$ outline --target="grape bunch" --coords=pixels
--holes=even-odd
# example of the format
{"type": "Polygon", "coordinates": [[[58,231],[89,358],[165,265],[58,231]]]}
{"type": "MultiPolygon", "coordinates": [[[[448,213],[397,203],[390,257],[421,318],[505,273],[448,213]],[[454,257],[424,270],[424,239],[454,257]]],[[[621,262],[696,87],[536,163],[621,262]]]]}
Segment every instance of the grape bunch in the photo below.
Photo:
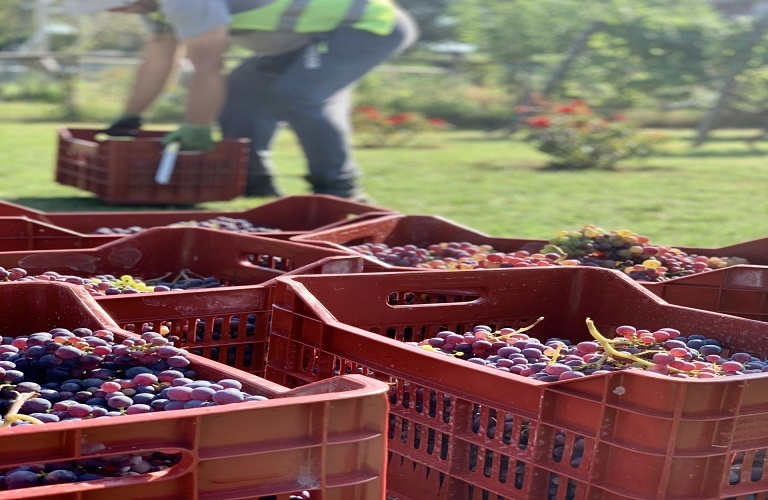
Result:
{"type": "MultiPolygon", "coordinates": [[[[642,370],[665,376],[688,379],[715,379],[768,372],[768,361],[739,350],[730,349],[716,339],[693,333],[685,335],[674,327],[649,330],[627,325],[616,326],[614,338],[609,339],[600,333],[590,319],[585,320],[593,340],[578,342],[557,338],[542,341],[526,333],[545,319],[539,318],[535,323],[521,329],[505,328],[495,329],[485,325],[478,325],[467,331],[441,331],[431,338],[406,344],[506,372],[545,382],[552,382],[580,378],[622,370],[642,370]]],[[[513,482],[520,489],[528,467],[523,461],[508,460],[492,447],[482,447],[482,440],[495,439],[515,449],[528,449],[531,421],[506,413],[501,421],[496,410],[474,405],[472,430],[479,438],[477,444],[470,442],[468,450],[468,465],[472,472],[482,467],[486,477],[497,474],[502,483],[513,482]]],[[[411,387],[409,382],[399,380],[390,393],[390,406],[414,407],[417,413],[439,418],[442,410],[442,422],[451,422],[455,410],[450,397],[422,387],[411,387]]],[[[563,462],[575,469],[581,467],[586,443],[584,436],[576,435],[568,436],[568,431],[555,429],[547,452],[555,462],[563,462]]],[[[727,479],[732,486],[743,482],[744,469],[754,482],[764,476],[765,450],[748,459],[750,453],[738,452],[733,454],[727,479]]],[[[577,499],[577,484],[563,476],[551,474],[548,498],[577,499]]],[[[390,417],[390,439],[399,428],[402,442],[422,439],[407,419],[393,413],[390,417]]],[[[431,450],[436,444],[434,434],[428,434],[426,446],[431,450]]]]}
{"type": "Polygon", "coordinates": [[[7,281],[48,281],[65,282],[81,286],[93,296],[98,296],[143,293],[220,287],[224,285],[219,278],[199,275],[188,269],[182,269],[174,278],[166,279],[172,274],[170,273],[158,278],[144,280],[138,277],[127,275],[116,276],[109,274],[102,274],[89,277],[62,274],[54,271],[47,271],[34,275],[22,268],[18,267],[7,269],[0,267],[0,282],[7,281]]]}
{"type": "Polygon", "coordinates": [[[43,464],[35,464],[16,467],[0,471],[0,491],[40,486],[100,480],[110,478],[136,476],[149,473],[163,471],[179,463],[181,455],[158,452],[150,452],[139,454],[122,454],[68,461],[62,461],[43,464]]]}
{"type": "MultiPolygon", "coordinates": [[[[193,220],[177,222],[168,226],[171,227],[202,227],[241,233],[259,233],[280,231],[278,229],[267,226],[258,226],[245,219],[222,216],[218,216],[213,218],[201,221],[193,220]]],[[[108,235],[119,234],[134,234],[143,231],[145,228],[138,226],[130,226],[125,228],[117,227],[100,227],[95,230],[94,234],[108,235]]]]}
{"type": "Polygon", "coordinates": [[[213,361],[221,362],[230,366],[249,367],[260,360],[254,360],[256,345],[260,343],[257,339],[257,314],[247,314],[242,317],[235,315],[227,318],[223,317],[217,317],[210,319],[199,318],[188,322],[181,322],[177,325],[180,329],[173,335],[169,335],[171,331],[170,324],[163,322],[158,325],[151,323],[121,325],[127,330],[134,332],[158,331],[175,345],[183,346],[194,354],[203,356],[213,361]],[[196,347],[202,344],[206,344],[206,348],[196,347]],[[211,347],[210,341],[216,342],[211,347]]]}
{"type": "Polygon", "coordinates": [[[459,270],[556,266],[590,266],[620,270],[636,281],[656,282],[748,262],[744,258],[690,255],[678,248],[650,244],[648,238],[626,230],[616,231],[607,231],[592,225],[586,225],[577,231],[560,231],[538,252],[533,253],[523,250],[504,252],[494,249],[491,245],[452,241],[433,244],[423,247],[412,244],[389,246],[383,243],[364,243],[347,247],[357,252],[393,266],[448,270],[459,270]]]}
{"type": "Polygon", "coordinates": [[[49,331],[14,337],[4,337],[0,346],[0,408],[10,425],[26,425],[31,423],[113,416],[219,405],[243,401],[262,401],[264,396],[252,396],[242,392],[242,383],[229,379],[213,382],[200,379],[190,365],[187,351],[178,347],[161,333],[147,330],[137,337],[115,342],[113,334],[107,330],[53,328],[49,331]],[[8,411],[19,397],[24,403],[9,416],[8,411]],[[20,395],[35,394],[32,398],[20,395]]]}
{"type": "MultiPolygon", "coordinates": [[[[159,332],[147,331],[136,337],[117,342],[110,330],[73,329],[55,328],[48,331],[13,337],[2,337],[0,344],[0,411],[3,426],[38,425],[62,421],[83,420],[233,404],[242,402],[267,400],[263,395],[245,393],[241,382],[235,379],[209,380],[201,379],[190,364],[186,351],[159,332]]],[[[150,454],[97,457],[83,461],[37,465],[0,471],[0,490],[32,486],[141,474],[167,468],[178,461],[178,456],[154,452],[150,454]]]]}
{"type": "Polygon", "coordinates": [[[648,237],[625,230],[607,231],[593,225],[586,225],[577,231],[560,231],[542,248],[541,252],[555,252],[576,260],[582,265],[622,270],[635,280],[654,282],[708,271],[738,264],[746,264],[747,260],[736,257],[723,257],[692,255],[674,247],[651,244],[648,237]]]}
{"type": "Polygon", "coordinates": [[[347,247],[357,252],[377,259],[393,266],[446,270],[459,270],[566,265],[578,265],[579,261],[572,259],[564,259],[562,255],[553,252],[545,253],[533,253],[523,250],[507,253],[496,251],[491,245],[466,242],[442,242],[436,244],[432,244],[425,248],[410,244],[390,247],[382,243],[368,243],[347,247]]]}
{"type": "Polygon", "coordinates": [[[768,372],[768,362],[744,352],[730,352],[716,340],[697,334],[684,336],[676,329],[666,328],[650,331],[625,325],[615,328],[616,338],[608,339],[597,330],[591,320],[587,318],[587,326],[594,340],[574,343],[566,339],[553,338],[543,341],[524,333],[544,319],[540,318],[533,325],[516,330],[509,328],[494,329],[485,325],[477,325],[470,331],[459,333],[447,330],[439,332],[436,336],[422,341],[408,343],[424,349],[455,357],[483,366],[546,382],[565,380],[626,369],[640,369],[673,377],[706,379],[738,375],[768,372]]]}

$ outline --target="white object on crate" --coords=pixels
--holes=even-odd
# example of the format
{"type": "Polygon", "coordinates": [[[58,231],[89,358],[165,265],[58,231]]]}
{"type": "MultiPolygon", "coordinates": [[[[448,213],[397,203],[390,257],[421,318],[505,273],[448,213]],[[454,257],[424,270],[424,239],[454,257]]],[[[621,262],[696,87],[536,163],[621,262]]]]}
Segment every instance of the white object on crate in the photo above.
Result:
{"type": "Polygon", "coordinates": [[[168,184],[173,172],[178,154],[180,144],[176,141],[174,141],[165,146],[163,150],[163,154],[154,179],[157,184],[168,184]]]}

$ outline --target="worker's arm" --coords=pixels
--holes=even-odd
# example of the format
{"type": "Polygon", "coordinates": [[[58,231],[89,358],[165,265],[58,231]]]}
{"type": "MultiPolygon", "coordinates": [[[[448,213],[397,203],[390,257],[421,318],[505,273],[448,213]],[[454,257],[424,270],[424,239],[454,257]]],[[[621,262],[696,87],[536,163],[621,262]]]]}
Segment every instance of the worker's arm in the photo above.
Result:
{"type": "Polygon", "coordinates": [[[151,34],[145,44],[143,59],[136,71],[134,84],[124,110],[124,116],[139,115],[151,106],[163,90],[171,74],[174,70],[180,58],[181,52],[177,41],[172,32],[151,34]]]}
{"type": "Polygon", "coordinates": [[[185,41],[187,57],[194,67],[194,72],[188,82],[186,122],[195,125],[211,125],[216,122],[223,103],[225,91],[225,81],[223,73],[223,61],[228,42],[228,26],[219,26],[205,33],[189,38],[185,41]]]}

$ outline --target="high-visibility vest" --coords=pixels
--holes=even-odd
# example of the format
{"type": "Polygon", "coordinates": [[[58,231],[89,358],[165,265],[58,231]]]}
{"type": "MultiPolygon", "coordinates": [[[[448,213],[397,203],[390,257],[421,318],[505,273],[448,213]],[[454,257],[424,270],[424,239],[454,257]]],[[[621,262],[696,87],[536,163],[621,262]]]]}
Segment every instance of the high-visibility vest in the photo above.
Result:
{"type": "Polygon", "coordinates": [[[382,35],[391,34],[395,24],[395,5],[393,0],[229,0],[233,20],[230,26],[231,30],[288,31],[299,33],[326,32],[344,25],[382,35]]]}

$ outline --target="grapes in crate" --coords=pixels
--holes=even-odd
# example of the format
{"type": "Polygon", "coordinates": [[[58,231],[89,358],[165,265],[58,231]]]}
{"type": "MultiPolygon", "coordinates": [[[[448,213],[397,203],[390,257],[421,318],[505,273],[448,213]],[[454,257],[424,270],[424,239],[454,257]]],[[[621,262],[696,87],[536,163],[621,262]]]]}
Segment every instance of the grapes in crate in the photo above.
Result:
{"type": "Polygon", "coordinates": [[[742,258],[693,255],[674,247],[651,244],[647,237],[628,231],[606,231],[593,225],[586,225],[577,231],[561,231],[537,252],[533,253],[523,250],[501,252],[490,245],[456,241],[435,243],[424,247],[409,244],[390,246],[383,243],[367,243],[349,246],[350,249],[393,266],[446,270],[459,270],[557,266],[591,266],[620,270],[636,281],[657,282],[749,262],[742,258]]]}
{"type": "Polygon", "coordinates": [[[566,340],[554,338],[543,341],[524,333],[544,319],[540,318],[535,324],[520,329],[504,328],[496,330],[481,324],[466,332],[442,331],[432,338],[410,344],[431,351],[451,356],[482,366],[545,382],[561,381],[626,369],[643,370],[672,377],[704,379],[768,372],[768,362],[744,352],[731,352],[716,340],[695,334],[684,336],[677,329],[663,328],[652,331],[625,325],[616,327],[614,339],[608,339],[597,330],[591,320],[587,319],[587,325],[594,340],[576,343],[566,340]]]}
{"type": "Polygon", "coordinates": [[[20,466],[5,470],[0,470],[0,491],[7,490],[13,490],[38,486],[72,483],[122,477],[129,477],[166,470],[178,463],[181,455],[158,452],[147,452],[149,453],[110,455],[96,458],[20,466]]]}
{"type": "Polygon", "coordinates": [[[130,275],[122,275],[118,277],[110,274],[104,274],[87,277],[63,274],[53,271],[47,271],[37,274],[30,274],[24,269],[19,267],[8,269],[0,267],[0,281],[48,281],[65,282],[81,286],[93,296],[115,295],[141,293],[210,288],[222,287],[223,284],[217,277],[200,275],[187,269],[182,270],[173,277],[170,273],[161,277],[150,279],[144,279],[130,275]]]}
{"type": "Polygon", "coordinates": [[[350,246],[350,249],[367,256],[373,257],[383,262],[394,266],[444,270],[460,270],[565,265],[578,265],[579,261],[572,259],[564,259],[562,255],[552,252],[546,254],[540,253],[533,253],[523,250],[506,253],[497,251],[490,245],[465,242],[440,242],[424,248],[409,244],[390,247],[382,243],[368,243],[350,246]]]}
{"type": "MultiPolygon", "coordinates": [[[[139,337],[116,341],[112,332],[104,330],[54,328],[46,332],[36,332],[15,337],[2,337],[0,344],[0,413],[3,427],[29,425],[43,425],[64,421],[83,420],[215,406],[267,400],[263,395],[244,393],[242,383],[235,379],[207,380],[198,377],[187,357],[187,351],[176,346],[159,332],[145,331],[139,337]]],[[[0,490],[117,477],[131,476],[163,470],[178,462],[179,454],[166,454],[159,451],[133,455],[100,456],[83,460],[26,466],[0,471],[0,490]]]]}
{"type": "Polygon", "coordinates": [[[593,225],[586,225],[577,231],[562,231],[557,233],[542,250],[542,252],[556,252],[577,260],[583,265],[602,267],[621,270],[637,281],[655,282],[708,271],[738,264],[746,264],[748,260],[737,257],[723,257],[696,255],[689,254],[675,247],[651,244],[648,237],[625,230],[607,231],[593,225]]]}
{"type": "MultiPolygon", "coordinates": [[[[169,227],[202,227],[241,233],[253,233],[274,232],[280,230],[267,226],[258,226],[245,219],[222,216],[218,216],[213,218],[201,221],[193,220],[183,221],[169,225],[169,227]]],[[[127,227],[100,227],[95,230],[94,234],[110,235],[119,234],[135,234],[145,230],[140,226],[129,226],[127,227]]]]}

